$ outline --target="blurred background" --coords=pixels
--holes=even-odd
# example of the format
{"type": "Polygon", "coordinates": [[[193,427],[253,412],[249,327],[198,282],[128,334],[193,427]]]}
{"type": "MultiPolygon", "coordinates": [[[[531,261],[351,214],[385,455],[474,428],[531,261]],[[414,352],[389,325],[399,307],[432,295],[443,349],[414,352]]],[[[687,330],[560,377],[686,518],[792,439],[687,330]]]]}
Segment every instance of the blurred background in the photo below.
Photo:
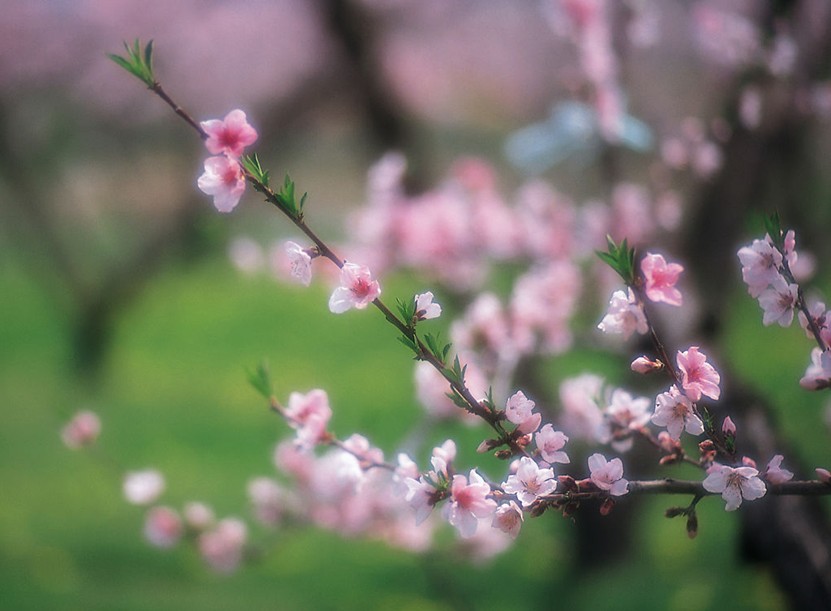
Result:
{"type": "MultiPolygon", "coordinates": [[[[438,185],[458,157],[477,156],[492,166],[506,200],[530,178],[542,178],[576,202],[609,201],[624,180],[674,200],[660,236],[662,246],[687,263],[697,307],[687,328],[716,348],[741,402],[763,405],[768,429],[797,477],[811,478],[815,466],[829,467],[825,397],[798,389],[811,347],[797,329],[761,328],[759,307],[746,294],[735,255],[738,247],[763,233],[760,212],[776,208],[818,265],[812,286],[828,289],[831,93],[831,15],[823,1],[732,2],[626,0],[608,9],[614,64],[599,70],[614,83],[592,81],[586,51],[573,26],[586,2],[526,0],[5,0],[0,30],[0,299],[0,609],[532,609],[548,607],[642,609],[785,609],[798,600],[758,539],[759,530],[785,530],[773,520],[754,525],[715,502],[701,503],[699,536],[689,541],[682,523],[662,518],[670,499],[641,500],[623,530],[593,537],[579,524],[552,514],[527,522],[516,547],[481,562],[446,537],[430,552],[412,553],[299,525],[270,529],[250,523],[258,557],[233,575],[216,575],[186,546],[163,552],[142,539],[143,510],[124,502],[120,482],[124,471],[155,467],[168,479],[164,502],[172,506],[202,499],[220,514],[251,519],[245,488],[252,476],[273,475],[273,445],[288,432],[247,383],[245,370],[268,358],[279,395],[325,387],[335,410],[333,426],[342,436],[361,431],[391,456],[422,414],[414,393],[412,364],[383,321],[370,313],[329,316],[326,285],[305,289],[275,281],[267,271],[245,273],[245,258],[228,256],[241,235],[263,247],[293,235],[289,224],[249,193],[232,216],[220,216],[195,185],[205,153],[198,139],[165,105],[106,57],[136,38],[156,43],[156,73],[169,93],[198,120],[223,117],[232,108],[243,108],[261,136],[255,150],[276,178],[289,171],[301,191],[308,191],[307,220],[327,240],[346,241],[343,222],[366,201],[366,172],[386,151],[400,151],[408,157],[408,187],[414,194],[438,185]],[[98,445],[80,453],[63,447],[59,430],[78,409],[94,409],[104,424],[98,445]],[[618,107],[614,134],[604,127],[604,90],[618,107]]],[[[589,370],[620,378],[626,355],[577,349],[542,364],[554,381],[589,370]]],[[[430,437],[460,439],[460,455],[473,466],[482,431],[449,423],[430,437]]],[[[391,298],[424,289],[424,277],[401,272],[384,280],[391,298]]],[[[792,510],[810,512],[809,538],[827,552],[826,505],[792,510]]],[[[831,581],[826,560],[813,568],[813,586],[831,581]]],[[[600,304],[581,324],[590,330],[603,314],[600,304]]]]}

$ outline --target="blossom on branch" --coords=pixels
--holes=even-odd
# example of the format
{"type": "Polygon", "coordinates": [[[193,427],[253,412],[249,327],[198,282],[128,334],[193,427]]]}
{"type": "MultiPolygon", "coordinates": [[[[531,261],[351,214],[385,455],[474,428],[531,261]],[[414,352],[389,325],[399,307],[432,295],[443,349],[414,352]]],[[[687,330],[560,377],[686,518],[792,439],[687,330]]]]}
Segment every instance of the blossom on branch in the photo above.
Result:
{"type": "Polygon", "coordinates": [[[678,441],[683,430],[692,435],[699,435],[703,433],[704,429],[703,423],[694,411],[692,403],[688,397],[683,394],[673,384],[667,392],[659,394],[656,399],[656,408],[651,420],[655,425],[666,427],[671,440],[678,441]]]}
{"type": "Polygon", "coordinates": [[[416,304],[416,309],[415,314],[418,320],[425,320],[437,318],[441,315],[442,311],[441,306],[433,301],[434,297],[433,293],[428,291],[422,294],[416,295],[414,299],[416,304]]]}
{"type": "Polygon", "coordinates": [[[219,212],[227,213],[232,211],[238,204],[245,189],[245,179],[239,162],[233,159],[223,155],[207,158],[204,163],[204,172],[198,179],[197,184],[200,190],[214,198],[214,204],[219,212]]]}
{"type": "Polygon", "coordinates": [[[295,242],[291,241],[286,241],[284,247],[290,266],[290,273],[291,277],[304,286],[309,286],[312,278],[311,263],[312,259],[308,252],[295,242]]]}
{"type": "Polygon", "coordinates": [[[775,282],[777,278],[781,278],[780,272],[783,260],[782,254],[778,251],[767,236],[765,240],[753,240],[752,245],[740,248],[737,254],[742,266],[742,278],[747,285],[749,294],[756,299],[771,284],[775,282]]]}
{"type": "Polygon", "coordinates": [[[645,292],[647,297],[654,302],[662,302],[676,306],[682,305],[683,299],[681,292],[675,286],[683,269],[682,265],[675,263],[667,263],[663,256],[659,254],[647,253],[641,262],[641,269],[645,282],[645,292]]]}
{"type": "Polygon", "coordinates": [[[798,285],[793,283],[788,284],[782,276],[777,276],[768,288],[759,295],[758,301],[764,312],[763,323],[766,327],[776,323],[783,327],[788,327],[792,323],[794,310],[798,296],[798,285]]]}
{"type": "Polygon", "coordinates": [[[590,471],[590,476],[591,480],[599,489],[607,491],[613,496],[620,496],[628,493],[628,481],[623,476],[623,465],[620,458],[615,458],[609,461],[600,453],[595,453],[588,458],[588,464],[590,471]]]}
{"type": "Polygon", "coordinates": [[[715,400],[720,397],[720,375],[707,361],[707,356],[700,352],[697,346],[693,346],[684,352],[679,351],[677,355],[677,363],[682,375],[682,385],[684,392],[691,401],[698,402],[703,394],[715,400]]]}
{"type": "Polygon", "coordinates": [[[768,464],[761,476],[767,481],[772,484],[780,484],[789,481],[793,478],[794,474],[786,469],[782,469],[781,466],[783,459],[783,455],[775,455],[768,464]]]}
{"type": "Polygon", "coordinates": [[[366,267],[351,263],[345,263],[342,268],[340,278],[340,284],[331,295],[329,302],[329,308],[332,313],[342,313],[352,308],[364,309],[382,293],[379,283],[373,279],[370,270],[366,267]]]}
{"type": "Polygon", "coordinates": [[[564,433],[559,431],[555,431],[551,424],[545,424],[535,435],[535,443],[543,460],[549,463],[562,463],[567,464],[571,461],[566,452],[562,450],[569,438],[564,433]]]}
{"type": "Polygon", "coordinates": [[[831,351],[827,350],[821,350],[816,346],[811,353],[811,363],[808,367],[804,375],[799,382],[802,387],[808,390],[818,390],[831,387],[831,351]]]}
{"type": "Polygon", "coordinates": [[[247,122],[246,114],[242,110],[236,109],[229,112],[223,120],[215,119],[201,122],[200,125],[208,136],[205,142],[206,149],[213,155],[224,154],[234,159],[241,157],[246,147],[254,143],[258,137],[256,130],[247,122]]]}
{"type": "Polygon", "coordinates": [[[449,523],[456,527],[463,538],[469,538],[475,533],[480,519],[491,516],[496,511],[496,502],[487,496],[491,493],[490,487],[478,473],[475,469],[471,469],[468,478],[460,474],[454,475],[450,488],[451,500],[444,508],[443,513],[449,523]]]}
{"type": "Polygon", "coordinates": [[[145,519],[144,530],[145,538],[153,545],[160,548],[170,548],[176,545],[180,539],[184,530],[182,521],[178,513],[173,508],[162,506],[156,506],[149,510],[145,519]]]}
{"type": "Polygon", "coordinates": [[[290,394],[288,404],[284,411],[284,415],[288,421],[289,426],[297,430],[297,442],[301,447],[310,448],[319,442],[325,431],[332,414],[327,393],[319,388],[305,394],[294,392],[290,394]]]}
{"type": "Polygon", "coordinates": [[[517,430],[524,434],[531,433],[537,430],[541,422],[541,414],[532,412],[535,406],[535,402],[527,398],[522,391],[518,391],[507,400],[505,411],[505,415],[508,420],[517,426],[517,430]]]}
{"type": "Polygon", "coordinates": [[[557,485],[552,468],[542,468],[532,459],[528,457],[521,457],[515,474],[510,475],[502,485],[505,492],[516,495],[523,507],[527,507],[531,505],[539,498],[554,492],[557,485]]]}
{"type": "Polygon", "coordinates": [[[524,514],[518,505],[513,500],[498,506],[493,518],[492,526],[504,532],[514,539],[518,536],[524,519],[524,514]]]}
{"type": "Polygon", "coordinates": [[[746,466],[735,468],[725,465],[715,464],[707,470],[708,475],[703,482],[704,489],[713,493],[721,493],[722,498],[726,501],[726,511],[732,511],[738,508],[744,500],[754,500],[763,497],[767,491],[763,481],[758,477],[759,473],[757,469],[746,466]]]}
{"type": "Polygon", "coordinates": [[[644,313],[633,292],[630,287],[628,294],[621,290],[615,291],[612,295],[606,315],[596,327],[603,332],[609,334],[622,334],[625,341],[634,333],[645,334],[649,330],[644,313]]]}

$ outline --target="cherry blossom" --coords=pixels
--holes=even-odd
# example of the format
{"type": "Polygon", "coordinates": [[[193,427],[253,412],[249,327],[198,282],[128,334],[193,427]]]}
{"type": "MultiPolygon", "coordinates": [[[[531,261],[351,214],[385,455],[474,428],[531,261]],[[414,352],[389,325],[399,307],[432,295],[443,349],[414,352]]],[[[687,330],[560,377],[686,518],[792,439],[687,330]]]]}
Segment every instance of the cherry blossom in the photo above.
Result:
{"type": "Polygon", "coordinates": [[[601,453],[595,453],[588,458],[588,463],[591,481],[602,490],[608,491],[611,496],[620,496],[628,493],[628,481],[623,476],[623,465],[620,458],[614,458],[609,462],[601,453]]]}
{"type": "Polygon", "coordinates": [[[429,291],[415,296],[416,310],[416,317],[420,320],[425,320],[437,318],[441,315],[442,311],[441,306],[433,301],[434,297],[433,293],[429,291]]]}
{"type": "Polygon", "coordinates": [[[234,159],[241,157],[246,147],[254,143],[258,137],[256,130],[247,122],[246,114],[242,110],[236,109],[229,112],[222,120],[216,119],[200,122],[202,129],[207,133],[208,137],[205,141],[205,145],[208,151],[213,155],[225,154],[234,159]]]}
{"type": "Polygon", "coordinates": [[[640,356],[633,360],[630,366],[630,368],[633,372],[645,375],[662,369],[665,366],[659,361],[654,361],[644,356],[640,356]]]}
{"type": "Polygon", "coordinates": [[[795,476],[792,472],[786,469],[782,469],[781,466],[783,459],[783,455],[775,455],[768,464],[761,476],[763,478],[771,484],[780,484],[790,480],[795,476]]]}
{"type": "Polygon", "coordinates": [[[198,179],[197,184],[200,190],[209,195],[213,196],[215,206],[219,212],[229,213],[237,206],[245,189],[245,178],[238,161],[223,155],[210,157],[204,161],[204,172],[198,179]]]}
{"type": "Polygon", "coordinates": [[[731,437],[735,437],[737,431],[737,427],[731,418],[728,416],[724,418],[722,425],[722,431],[726,436],[731,437]]]}
{"type": "Polygon", "coordinates": [[[726,501],[726,511],[734,511],[739,507],[743,500],[754,500],[763,497],[767,491],[763,481],[758,477],[759,473],[755,468],[744,466],[736,468],[716,463],[707,470],[708,475],[703,482],[703,487],[708,491],[714,493],[721,493],[722,498],[726,501]]]}
{"type": "Polygon", "coordinates": [[[681,292],[675,286],[683,269],[682,265],[675,263],[667,263],[663,256],[659,254],[647,253],[641,262],[641,269],[645,282],[645,292],[647,297],[654,302],[662,302],[676,306],[682,305],[683,298],[681,292]]]}
{"type": "Polygon", "coordinates": [[[315,389],[306,394],[295,392],[290,393],[288,404],[284,413],[289,425],[297,430],[297,443],[303,447],[309,448],[318,443],[324,434],[332,413],[327,393],[320,389],[315,389]]]}
{"type": "Polygon", "coordinates": [[[404,498],[410,506],[415,512],[416,525],[422,524],[430,515],[435,504],[437,491],[436,487],[423,476],[416,479],[408,477],[403,480],[404,485],[408,488],[404,498]]]}
{"type": "Polygon", "coordinates": [[[681,382],[684,392],[691,401],[698,402],[703,394],[715,400],[720,397],[720,375],[707,361],[707,356],[700,352],[697,346],[692,346],[686,351],[677,353],[677,364],[681,372],[682,378],[681,382]]]}
{"type": "Polygon", "coordinates": [[[201,502],[192,501],[185,504],[183,511],[184,520],[189,529],[200,532],[212,527],[215,522],[215,516],[213,510],[207,505],[201,502]]]}
{"type": "Polygon", "coordinates": [[[203,558],[215,571],[222,573],[231,573],[237,568],[242,560],[242,552],[248,536],[247,527],[244,522],[236,518],[224,518],[213,529],[202,533],[198,539],[198,548],[203,558]]]}
{"type": "Polygon", "coordinates": [[[571,460],[563,449],[569,438],[562,432],[554,430],[553,426],[550,423],[543,426],[535,435],[535,443],[540,452],[541,457],[548,463],[559,463],[568,464],[571,460]]]}
{"type": "Polygon", "coordinates": [[[286,508],[286,491],[273,479],[266,477],[258,477],[249,481],[247,489],[248,497],[252,505],[255,518],[261,523],[268,526],[274,526],[279,522],[286,508]]]}
{"type": "Polygon", "coordinates": [[[492,526],[509,535],[512,539],[516,539],[520,531],[524,518],[524,514],[518,505],[513,500],[498,506],[494,514],[492,526]]]}
{"type": "Polygon", "coordinates": [[[123,492],[126,499],[129,503],[137,505],[146,505],[155,501],[162,493],[165,487],[165,483],[164,478],[161,473],[155,470],[149,469],[148,470],[129,472],[126,475],[123,482],[123,492]]]}
{"type": "Polygon", "coordinates": [[[517,430],[524,434],[531,433],[537,430],[541,422],[541,415],[538,413],[532,413],[535,406],[534,402],[526,397],[522,391],[518,391],[507,400],[505,411],[505,415],[508,420],[517,426],[517,430]]]}
{"type": "Polygon", "coordinates": [[[806,370],[804,375],[799,382],[802,387],[808,390],[818,390],[831,387],[831,351],[825,350],[816,347],[811,350],[811,363],[806,370]]]}
{"type": "Polygon", "coordinates": [[[635,332],[642,334],[647,333],[648,327],[644,312],[630,287],[628,294],[621,290],[615,291],[612,295],[606,315],[597,326],[602,332],[610,334],[622,334],[624,339],[628,339],[635,332]]]}
{"type": "Polygon", "coordinates": [[[147,514],[144,526],[144,534],[146,539],[153,545],[160,548],[170,548],[176,545],[184,532],[182,521],[178,513],[173,508],[162,506],[158,506],[150,509],[147,514]]]}
{"type": "Polygon", "coordinates": [[[97,414],[89,410],[83,410],[76,413],[70,421],[64,427],[61,432],[61,437],[65,445],[71,449],[76,449],[94,443],[100,434],[101,427],[101,423],[97,414]]]}
{"type": "Polygon", "coordinates": [[[792,283],[788,284],[782,276],[777,276],[768,288],[759,295],[758,301],[764,312],[763,319],[763,324],[767,326],[777,323],[783,327],[789,327],[793,319],[794,308],[798,295],[798,285],[792,283]]]}
{"type": "Polygon", "coordinates": [[[284,243],[285,252],[289,260],[291,277],[304,286],[308,286],[311,282],[312,276],[311,263],[312,259],[308,252],[295,242],[288,241],[284,243]]]}
{"type": "Polygon", "coordinates": [[[604,418],[597,435],[598,439],[601,443],[610,443],[617,452],[624,452],[630,450],[632,443],[632,433],[641,429],[650,419],[650,400],[645,397],[634,397],[629,393],[621,389],[615,389],[612,393],[609,405],[603,410],[604,418]]]}
{"type": "Polygon", "coordinates": [[[531,505],[539,498],[554,492],[557,485],[552,468],[542,468],[532,459],[528,457],[521,457],[515,474],[510,475],[502,485],[505,492],[516,495],[523,507],[527,507],[531,505]]]}
{"type": "Polygon", "coordinates": [[[382,293],[379,283],[373,279],[370,270],[366,267],[351,263],[345,263],[341,271],[340,280],[340,286],[335,289],[329,300],[329,308],[332,313],[342,313],[352,308],[364,309],[382,293]]]}
{"type": "Polygon", "coordinates": [[[693,406],[689,398],[682,394],[674,384],[667,392],[659,394],[656,399],[656,408],[651,420],[655,425],[666,427],[671,440],[678,441],[683,430],[692,435],[699,435],[703,433],[704,429],[703,423],[694,411],[693,406]]]}
{"type": "Polygon", "coordinates": [[[779,277],[783,259],[782,255],[774,246],[768,237],[764,240],[753,240],[751,245],[740,248],[737,254],[742,266],[742,278],[747,285],[749,294],[755,298],[779,277]]]}
{"type": "Polygon", "coordinates": [[[480,518],[490,517],[496,511],[496,502],[487,496],[491,493],[490,487],[478,473],[475,469],[471,469],[468,478],[460,474],[454,474],[450,488],[451,499],[444,508],[443,512],[447,520],[456,527],[463,538],[471,537],[476,531],[480,518]]]}

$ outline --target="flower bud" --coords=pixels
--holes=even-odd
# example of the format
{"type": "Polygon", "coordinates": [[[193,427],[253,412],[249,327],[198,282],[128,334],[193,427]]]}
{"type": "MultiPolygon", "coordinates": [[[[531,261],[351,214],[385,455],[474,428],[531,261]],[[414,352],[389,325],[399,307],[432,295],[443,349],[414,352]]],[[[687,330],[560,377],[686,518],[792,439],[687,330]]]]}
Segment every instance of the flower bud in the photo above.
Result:
{"type": "Polygon", "coordinates": [[[729,416],[724,418],[722,426],[722,432],[727,436],[731,437],[735,437],[736,431],[736,426],[732,420],[729,416]]]}
{"type": "Polygon", "coordinates": [[[686,527],[687,534],[690,539],[694,539],[697,535],[698,529],[698,519],[695,510],[691,510],[687,515],[688,515],[686,527]]]}
{"type": "Polygon", "coordinates": [[[824,468],[816,468],[815,471],[817,475],[819,480],[827,484],[831,484],[831,471],[824,468]]]}
{"type": "Polygon", "coordinates": [[[644,356],[641,356],[632,361],[630,368],[633,372],[646,375],[660,370],[664,368],[664,364],[659,360],[653,361],[644,356]]]}
{"type": "Polygon", "coordinates": [[[603,500],[603,501],[600,507],[600,513],[603,517],[609,515],[614,508],[616,502],[611,498],[607,498],[603,500]]]}
{"type": "Polygon", "coordinates": [[[686,508],[679,507],[671,507],[665,510],[665,518],[673,518],[682,515],[686,512],[686,508]]]}

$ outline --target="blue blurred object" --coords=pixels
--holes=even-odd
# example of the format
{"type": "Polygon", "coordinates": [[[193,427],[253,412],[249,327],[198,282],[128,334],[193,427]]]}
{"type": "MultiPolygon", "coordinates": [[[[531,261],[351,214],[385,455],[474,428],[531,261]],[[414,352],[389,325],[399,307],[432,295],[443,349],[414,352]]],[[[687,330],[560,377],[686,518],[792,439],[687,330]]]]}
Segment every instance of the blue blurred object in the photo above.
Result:
{"type": "MultiPolygon", "coordinates": [[[[574,158],[584,162],[591,161],[599,152],[604,140],[601,134],[596,111],[591,107],[581,102],[567,101],[553,107],[547,119],[515,131],[506,139],[505,152],[508,160],[516,167],[529,174],[539,174],[568,158],[574,158]]],[[[653,145],[653,135],[651,130],[644,122],[626,113],[622,118],[617,136],[617,144],[639,152],[649,151],[653,145]]]]}

